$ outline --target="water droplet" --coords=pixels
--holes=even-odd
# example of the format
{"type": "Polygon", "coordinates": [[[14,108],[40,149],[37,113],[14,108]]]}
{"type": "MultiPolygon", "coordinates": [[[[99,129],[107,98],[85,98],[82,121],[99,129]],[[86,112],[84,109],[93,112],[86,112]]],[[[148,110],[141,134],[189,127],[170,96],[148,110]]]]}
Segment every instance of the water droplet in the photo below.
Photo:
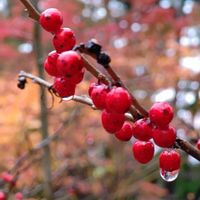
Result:
{"type": "Polygon", "coordinates": [[[175,170],[171,172],[167,171],[163,169],[160,169],[160,175],[162,178],[164,180],[168,182],[172,182],[173,181],[178,177],[179,173],[179,169],[177,170],[175,170]]]}
{"type": "Polygon", "coordinates": [[[68,96],[70,97],[65,97],[61,99],[64,101],[68,101],[72,100],[74,96],[68,96]]]}

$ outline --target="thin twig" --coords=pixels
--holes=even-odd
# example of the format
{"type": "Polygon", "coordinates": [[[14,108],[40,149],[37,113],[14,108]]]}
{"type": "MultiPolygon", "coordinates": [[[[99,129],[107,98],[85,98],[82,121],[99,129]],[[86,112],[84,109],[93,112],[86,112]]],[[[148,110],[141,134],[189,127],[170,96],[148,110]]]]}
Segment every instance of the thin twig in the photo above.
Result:
{"type": "Polygon", "coordinates": [[[30,18],[34,19],[35,21],[39,21],[40,15],[40,14],[31,3],[29,0],[20,0],[21,2],[26,8],[30,18]]]}
{"type": "MultiPolygon", "coordinates": [[[[196,149],[193,145],[188,142],[177,137],[176,142],[176,143],[180,149],[181,149],[193,157],[200,161],[200,151],[196,149]]],[[[52,85],[51,84],[38,77],[33,75],[29,73],[24,72],[20,72],[19,76],[24,76],[26,78],[30,78],[28,79],[34,80],[34,82],[38,84],[47,88],[50,88],[48,87],[52,85]]],[[[96,109],[92,102],[92,101],[89,97],[85,96],[79,96],[73,95],[70,100],[84,104],[89,106],[93,109],[96,109]]],[[[131,115],[127,113],[126,114],[126,118],[131,121],[133,121],[133,119],[131,115]]]]}

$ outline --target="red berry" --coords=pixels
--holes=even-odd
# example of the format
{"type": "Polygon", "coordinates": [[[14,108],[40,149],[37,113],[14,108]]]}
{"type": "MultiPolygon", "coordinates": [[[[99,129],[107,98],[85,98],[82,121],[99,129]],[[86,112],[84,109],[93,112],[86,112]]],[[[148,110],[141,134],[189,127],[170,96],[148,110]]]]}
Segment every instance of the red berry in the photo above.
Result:
{"type": "Polygon", "coordinates": [[[56,51],[53,51],[49,53],[47,59],[45,60],[44,67],[46,71],[49,75],[57,77],[61,76],[61,75],[58,70],[57,67],[57,59],[59,55],[58,54],[56,51]]]}
{"type": "Polygon", "coordinates": [[[62,15],[60,11],[54,8],[51,8],[47,9],[41,13],[39,21],[41,25],[46,31],[54,33],[59,30],[62,25],[63,21],[63,19],[62,15]]]}
{"type": "Polygon", "coordinates": [[[155,144],[157,144],[159,147],[168,148],[173,146],[175,142],[176,138],[176,132],[175,128],[174,128],[170,126],[163,128],[158,127],[154,129],[153,130],[153,137],[155,144]]]}
{"type": "Polygon", "coordinates": [[[67,80],[68,79],[71,83],[78,84],[83,80],[84,76],[84,71],[85,73],[84,67],[81,71],[76,74],[75,74],[72,76],[67,76],[69,77],[65,76],[67,80]]]}
{"type": "Polygon", "coordinates": [[[23,200],[23,194],[20,192],[19,192],[15,194],[15,199],[18,200],[23,200]]]}
{"type": "Polygon", "coordinates": [[[101,118],[102,120],[102,124],[105,130],[110,133],[114,133],[120,130],[122,127],[125,120],[125,118],[124,114],[112,113],[109,112],[105,110],[103,110],[101,118]]]}
{"type": "Polygon", "coordinates": [[[144,119],[137,120],[134,124],[133,127],[133,136],[137,139],[141,140],[142,141],[147,141],[151,139],[152,138],[153,130],[152,126],[151,125],[149,120],[144,118],[144,119]]]}
{"type": "Polygon", "coordinates": [[[80,73],[83,68],[83,64],[84,66],[82,59],[79,54],[74,51],[67,51],[60,54],[57,60],[57,66],[58,70],[63,76],[70,77],[75,75],[76,74],[80,73]]]}
{"type": "Polygon", "coordinates": [[[100,85],[93,86],[95,87],[92,90],[91,94],[91,98],[95,106],[100,109],[104,109],[106,106],[106,102],[105,102],[108,91],[108,87],[106,85],[102,84],[100,85]]]}
{"type": "Polygon", "coordinates": [[[164,102],[158,102],[154,104],[151,108],[149,112],[149,116],[151,121],[152,122],[156,125],[158,126],[162,126],[162,127],[166,126],[170,123],[173,118],[173,108],[168,103],[164,102]]]}
{"type": "Polygon", "coordinates": [[[154,146],[152,142],[148,141],[148,142],[141,141],[137,141],[133,144],[132,148],[133,154],[136,160],[141,163],[144,164],[145,164],[152,160],[154,153],[154,146]]]}
{"type": "Polygon", "coordinates": [[[74,32],[69,28],[61,28],[55,35],[53,39],[53,44],[55,48],[58,53],[61,53],[65,51],[72,50],[76,43],[76,40],[74,32]]]}
{"type": "Polygon", "coordinates": [[[2,179],[6,182],[10,183],[13,182],[13,177],[10,173],[6,172],[3,172],[1,176],[2,176],[2,179]]]}
{"type": "Polygon", "coordinates": [[[124,122],[123,126],[122,127],[119,131],[115,133],[116,138],[117,138],[122,141],[129,141],[131,139],[133,131],[132,125],[128,122],[124,122]]]}
{"type": "Polygon", "coordinates": [[[199,138],[196,145],[197,149],[199,149],[200,151],[200,140],[199,138]]]}
{"type": "Polygon", "coordinates": [[[108,94],[106,98],[106,104],[107,110],[112,111],[110,112],[120,113],[124,113],[128,110],[131,105],[131,98],[129,94],[124,88],[120,87],[114,87],[108,94]]]}
{"type": "Polygon", "coordinates": [[[6,196],[5,196],[4,192],[0,191],[0,200],[6,200],[6,196]]]}
{"type": "Polygon", "coordinates": [[[175,171],[173,170],[177,170],[181,167],[180,166],[181,161],[180,154],[174,150],[166,150],[162,152],[159,157],[160,168],[163,170],[170,172],[175,171]]]}
{"type": "Polygon", "coordinates": [[[93,88],[99,84],[92,82],[89,87],[88,92],[88,93],[91,98],[92,90],[95,89],[93,88]]]}
{"type": "Polygon", "coordinates": [[[61,97],[66,97],[73,96],[75,93],[75,89],[76,85],[70,82],[64,77],[58,77],[60,78],[56,78],[54,82],[53,87],[59,95],[61,97]]]}

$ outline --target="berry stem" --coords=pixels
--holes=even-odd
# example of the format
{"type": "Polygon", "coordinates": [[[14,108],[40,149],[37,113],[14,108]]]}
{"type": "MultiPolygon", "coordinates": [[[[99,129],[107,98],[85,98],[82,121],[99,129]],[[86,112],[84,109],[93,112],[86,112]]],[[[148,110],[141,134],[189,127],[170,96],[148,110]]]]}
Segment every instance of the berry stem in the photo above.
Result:
{"type": "MultiPolygon", "coordinates": [[[[188,142],[177,137],[176,140],[176,144],[177,146],[188,154],[200,161],[200,151],[197,150],[193,145],[188,142]]],[[[24,77],[33,80],[33,82],[45,87],[48,89],[52,89],[52,84],[32,74],[24,72],[25,71],[20,71],[19,76],[20,77],[24,77]]],[[[97,110],[93,104],[90,98],[85,96],[78,96],[74,95],[72,99],[73,101],[77,102],[90,106],[92,109],[97,110]]],[[[128,113],[125,114],[127,120],[134,121],[134,120],[130,114],[128,113]]],[[[54,90],[53,92],[55,92],[54,90]]]]}

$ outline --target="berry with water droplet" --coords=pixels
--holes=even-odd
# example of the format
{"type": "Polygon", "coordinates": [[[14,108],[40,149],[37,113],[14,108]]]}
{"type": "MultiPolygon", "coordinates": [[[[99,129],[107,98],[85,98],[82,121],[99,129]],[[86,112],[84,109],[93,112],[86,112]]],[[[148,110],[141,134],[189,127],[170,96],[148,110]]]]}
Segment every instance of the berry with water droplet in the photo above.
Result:
{"type": "Polygon", "coordinates": [[[173,181],[178,177],[179,173],[180,170],[175,170],[171,172],[165,170],[160,168],[160,175],[162,179],[168,182],[172,182],[173,181]]]}
{"type": "Polygon", "coordinates": [[[152,137],[153,129],[149,119],[142,118],[144,119],[140,119],[135,122],[133,126],[133,135],[136,139],[144,141],[147,141],[151,139],[152,137]]]}
{"type": "Polygon", "coordinates": [[[41,25],[46,31],[54,33],[59,30],[63,23],[63,19],[62,15],[60,11],[54,8],[50,8],[48,9],[47,9],[41,13],[39,21],[41,25]]]}
{"type": "Polygon", "coordinates": [[[69,28],[61,28],[55,35],[53,39],[53,44],[55,48],[58,53],[61,53],[65,51],[72,50],[76,43],[76,40],[74,32],[69,28]]]}
{"type": "Polygon", "coordinates": [[[70,77],[75,75],[76,74],[80,73],[84,66],[83,61],[80,55],[74,51],[67,51],[60,54],[57,60],[57,68],[60,74],[62,74],[62,76],[65,76],[70,77]]]}
{"type": "Polygon", "coordinates": [[[45,70],[49,75],[57,77],[61,76],[61,75],[58,70],[57,67],[57,59],[59,55],[58,54],[56,51],[53,51],[49,53],[47,59],[45,61],[44,66],[45,70]]]}
{"type": "Polygon", "coordinates": [[[153,137],[155,144],[156,144],[160,147],[167,148],[172,147],[174,145],[176,138],[176,132],[175,128],[172,127],[172,126],[168,126],[164,128],[158,127],[157,126],[154,130],[153,128],[153,137]]]}
{"type": "Polygon", "coordinates": [[[101,85],[97,85],[93,87],[91,94],[91,98],[95,106],[99,109],[104,109],[106,106],[106,102],[105,102],[107,94],[109,91],[107,86],[103,84],[99,84],[101,85]]]}
{"type": "Polygon", "coordinates": [[[181,159],[180,155],[177,151],[173,150],[166,150],[162,152],[159,157],[160,168],[166,171],[171,172],[172,172],[179,169],[180,167],[181,159]]]}
{"type": "Polygon", "coordinates": [[[154,104],[151,108],[149,112],[149,116],[151,121],[152,122],[156,125],[161,127],[165,127],[166,126],[170,123],[173,118],[173,109],[171,105],[170,105],[166,102],[158,102],[154,104]]]}
{"type": "Polygon", "coordinates": [[[136,141],[133,145],[132,147],[133,155],[137,161],[143,164],[145,164],[152,160],[154,153],[154,146],[152,142],[150,141],[147,142],[143,141],[136,141]]]}
{"type": "Polygon", "coordinates": [[[106,100],[106,107],[110,112],[121,113],[125,113],[130,108],[131,104],[132,103],[131,98],[129,94],[124,88],[120,87],[113,87],[107,95],[106,100]]]}
{"type": "Polygon", "coordinates": [[[120,130],[122,127],[125,120],[125,118],[124,114],[114,113],[110,113],[109,111],[103,110],[101,118],[102,122],[102,124],[105,130],[110,133],[114,133],[120,130]]]}
{"type": "Polygon", "coordinates": [[[60,78],[55,78],[55,80],[53,86],[53,87],[59,95],[61,97],[67,97],[72,96],[76,93],[75,92],[76,85],[67,80],[65,77],[58,77],[60,78]]]}
{"type": "Polygon", "coordinates": [[[133,133],[133,129],[132,125],[128,122],[124,122],[123,126],[122,127],[119,131],[115,133],[115,137],[119,139],[121,141],[129,141],[131,138],[133,133]]]}

